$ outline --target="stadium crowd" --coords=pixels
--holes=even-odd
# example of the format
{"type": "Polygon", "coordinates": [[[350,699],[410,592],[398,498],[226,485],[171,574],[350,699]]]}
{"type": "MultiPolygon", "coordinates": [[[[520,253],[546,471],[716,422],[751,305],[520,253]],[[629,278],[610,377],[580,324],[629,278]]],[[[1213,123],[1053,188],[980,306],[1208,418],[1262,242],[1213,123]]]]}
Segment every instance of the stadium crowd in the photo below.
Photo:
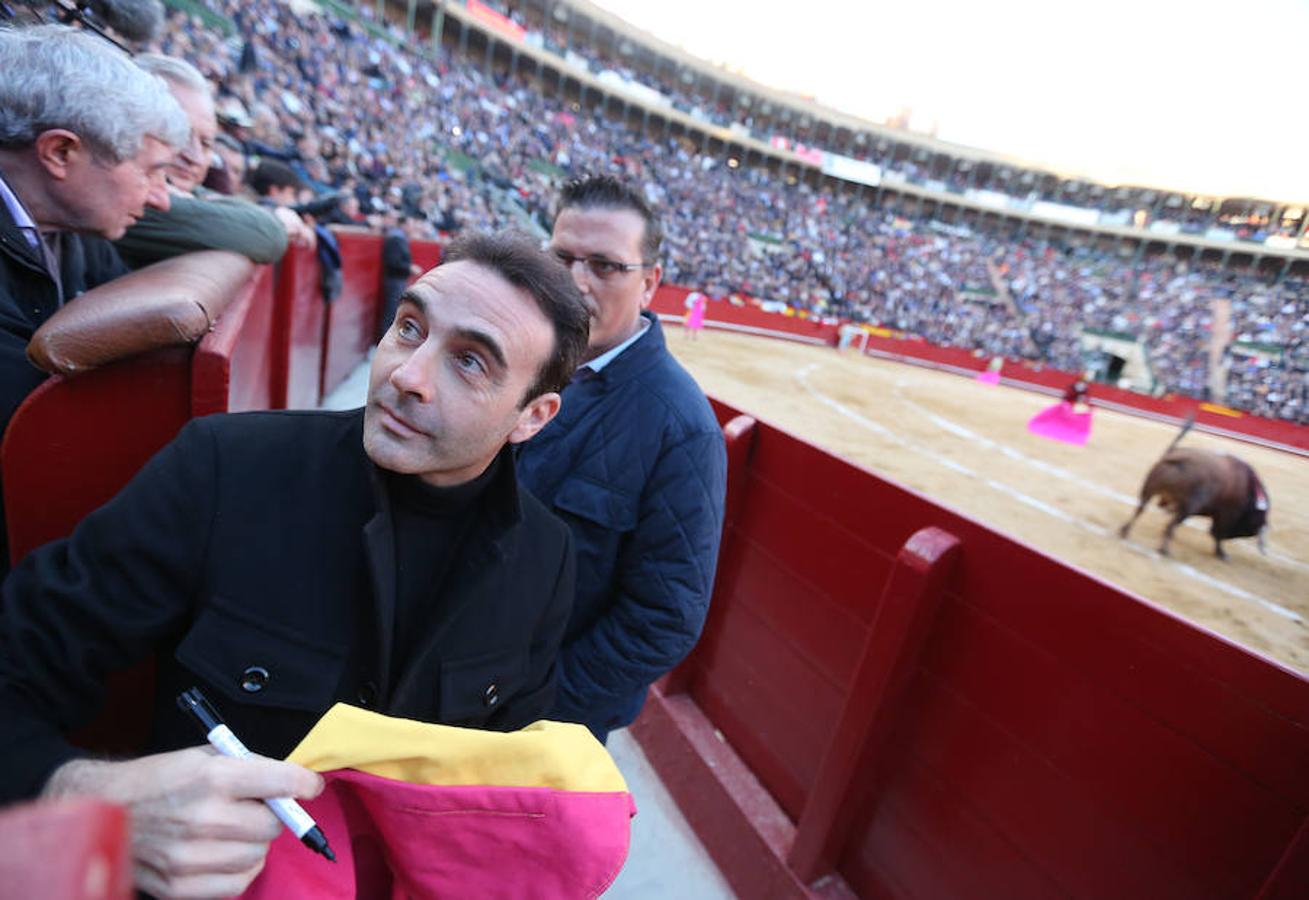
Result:
{"type": "Polygon", "coordinates": [[[986,354],[1035,359],[1073,371],[1084,367],[1079,338],[1082,327],[1131,334],[1145,340],[1155,377],[1164,390],[1206,397],[1211,299],[1231,299],[1237,347],[1250,343],[1279,346],[1282,353],[1230,357],[1227,403],[1265,415],[1309,423],[1306,322],[1309,317],[1309,282],[1289,277],[1279,283],[1166,258],[1124,259],[1098,252],[980,233],[874,208],[870,191],[833,191],[700,152],[687,141],[643,134],[595,110],[545,94],[519,75],[485,73],[472,61],[406,50],[399,27],[373,21],[373,4],[360,4],[356,12],[371,29],[328,12],[313,14],[276,0],[211,0],[212,9],[234,21],[238,33],[230,39],[193,17],[172,13],[155,50],[190,60],[217,88],[219,118],[229,141],[239,142],[245,168],[266,157],[287,161],[318,193],[342,192],[337,221],[378,223],[397,212],[417,219],[416,235],[512,225],[549,227],[551,201],[564,174],[610,171],[638,184],[666,216],[665,281],[702,289],[717,301],[735,295],[783,305],[805,315],[848,318],[986,354]]]}

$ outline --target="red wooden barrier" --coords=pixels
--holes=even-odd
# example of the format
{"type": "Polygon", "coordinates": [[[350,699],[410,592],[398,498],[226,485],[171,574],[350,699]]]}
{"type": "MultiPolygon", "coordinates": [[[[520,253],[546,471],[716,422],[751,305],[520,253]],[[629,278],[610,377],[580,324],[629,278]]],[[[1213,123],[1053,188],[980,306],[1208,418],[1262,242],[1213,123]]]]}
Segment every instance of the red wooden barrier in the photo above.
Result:
{"type": "Polygon", "coordinates": [[[126,900],[133,896],[128,817],[124,808],[90,798],[26,804],[0,811],[0,894],[25,900],[126,900]]]}
{"type": "Polygon", "coordinates": [[[899,714],[905,687],[917,668],[922,647],[932,626],[959,553],[959,541],[942,530],[930,526],[914,534],[900,551],[868,634],[868,641],[841,714],[800,819],[788,862],[802,881],[811,882],[833,869],[859,810],[868,802],[874,783],[873,778],[881,761],[878,754],[899,714]]]}
{"type": "Polygon", "coordinates": [[[275,305],[275,335],[274,408],[311,409],[319,406],[325,328],[327,315],[326,304],[322,297],[316,253],[306,248],[291,245],[278,266],[275,305]]]}
{"type": "Polygon", "coordinates": [[[274,278],[272,268],[262,265],[239,297],[196,348],[192,365],[192,415],[200,416],[218,412],[273,408],[275,396],[283,392],[275,386],[276,362],[274,278]]]}
{"type": "Polygon", "coordinates": [[[324,343],[320,396],[326,396],[348,376],[365,357],[373,341],[380,300],[380,235],[349,229],[336,231],[342,255],[343,285],[340,295],[328,304],[324,343]]]}
{"type": "Polygon", "coordinates": [[[152,454],[174,437],[191,415],[190,349],[177,348],[130,359],[77,377],[55,376],[44,381],[19,407],[6,430],[0,452],[10,556],[14,563],[38,546],[66,534],[89,511],[109,500],[152,454]]]}
{"type": "MultiPolygon", "coordinates": [[[[740,505],[727,526],[709,625],[676,697],[657,689],[634,732],[729,880],[742,896],[826,895],[953,897],[1204,897],[1295,896],[1309,863],[1309,681],[1114,588],[761,423],[735,503],[740,505]],[[895,560],[907,537],[932,526],[959,539],[959,560],[919,657],[873,649],[905,570],[895,560]]],[[[920,624],[888,633],[921,634],[932,617],[924,604],[920,624]]],[[[718,403],[720,421],[737,412],[718,403]]]]}
{"type": "MultiPolygon", "coordinates": [[[[766,312],[753,305],[734,306],[725,300],[709,302],[706,312],[706,325],[710,327],[823,345],[836,346],[839,329],[837,324],[826,324],[816,320],[766,312]]],[[[660,285],[650,309],[658,315],[680,321],[686,312],[684,302],[690,290],[674,285],[660,285]]]]}
{"type": "Polygon", "coordinates": [[[425,272],[435,267],[440,263],[444,246],[441,242],[429,240],[411,241],[411,255],[414,264],[419,266],[425,272]]]}

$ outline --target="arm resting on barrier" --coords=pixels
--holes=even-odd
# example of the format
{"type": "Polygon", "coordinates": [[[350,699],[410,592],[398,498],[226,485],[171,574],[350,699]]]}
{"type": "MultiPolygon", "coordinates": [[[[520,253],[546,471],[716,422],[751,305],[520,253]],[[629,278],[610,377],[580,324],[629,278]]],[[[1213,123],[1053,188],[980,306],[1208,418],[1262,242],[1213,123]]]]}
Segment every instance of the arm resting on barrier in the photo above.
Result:
{"type": "Polygon", "coordinates": [[[167,213],[148,207],[146,212],[115,245],[121,255],[135,268],[189,253],[207,250],[232,251],[260,264],[276,263],[284,254],[288,244],[287,231],[273,214],[257,204],[241,198],[207,194],[203,197],[173,196],[167,213]]]}

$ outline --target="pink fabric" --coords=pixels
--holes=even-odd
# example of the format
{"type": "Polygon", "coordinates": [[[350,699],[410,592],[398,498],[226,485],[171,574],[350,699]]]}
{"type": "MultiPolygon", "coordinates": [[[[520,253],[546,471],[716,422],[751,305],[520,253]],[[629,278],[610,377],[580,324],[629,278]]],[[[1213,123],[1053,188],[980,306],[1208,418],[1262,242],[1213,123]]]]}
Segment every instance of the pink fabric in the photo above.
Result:
{"type": "Polygon", "coordinates": [[[694,301],[688,314],[685,320],[685,327],[689,329],[696,330],[703,328],[707,302],[706,298],[702,295],[694,301]]]}
{"type": "Polygon", "coordinates": [[[989,385],[998,385],[1001,379],[1001,375],[999,371],[984,371],[977,374],[974,380],[989,385]]]}
{"type": "Polygon", "coordinates": [[[242,896],[248,900],[339,898],[544,898],[596,898],[610,886],[626,858],[634,804],[629,792],[594,793],[537,788],[414,785],[351,770],[324,773],[328,786],[321,796],[303,804],[323,830],[337,858],[336,865],[310,851],[286,831],[271,845],[265,869],[242,896]]]}
{"type": "Polygon", "coordinates": [[[1080,446],[1086,445],[1090,433],[1092,412],[1076,412],[1072,405],[1066,402],[1061,402],[1039,412],[1028,421],[1028,431],[1043,437],[1080,446]]]}

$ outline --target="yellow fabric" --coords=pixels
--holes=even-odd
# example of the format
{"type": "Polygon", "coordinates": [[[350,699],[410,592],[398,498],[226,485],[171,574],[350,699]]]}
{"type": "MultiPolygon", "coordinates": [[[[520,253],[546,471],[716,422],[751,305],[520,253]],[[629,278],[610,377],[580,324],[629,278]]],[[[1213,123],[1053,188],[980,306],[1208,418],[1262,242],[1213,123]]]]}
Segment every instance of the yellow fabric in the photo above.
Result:
{"type": "Polygon", "coordinates": [[[516,732],[504,733],[432,724],[390,717],[337,702],[286,759],[316,771],[350,768],[401,782],[443,786],[468,785],[516,787],[538,787],[591,792],[627,791],[626,783],[609,754],[585,726],[540,720],[516,732]]]}

